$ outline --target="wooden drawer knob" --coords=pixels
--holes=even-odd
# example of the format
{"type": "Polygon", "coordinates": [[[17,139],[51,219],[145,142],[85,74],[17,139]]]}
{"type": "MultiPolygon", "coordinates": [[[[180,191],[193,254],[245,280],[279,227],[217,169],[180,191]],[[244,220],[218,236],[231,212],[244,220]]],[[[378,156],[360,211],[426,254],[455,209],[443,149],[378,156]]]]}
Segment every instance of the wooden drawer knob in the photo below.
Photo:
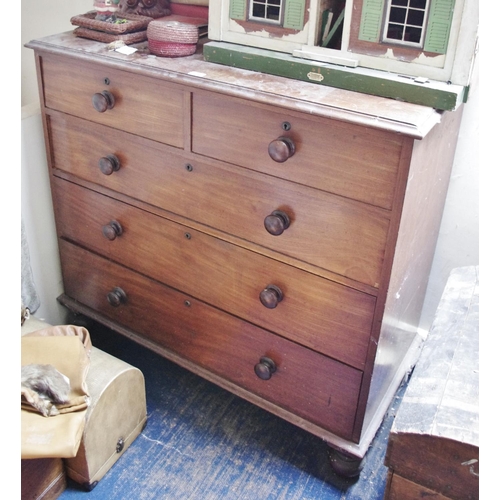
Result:
{"type": "Polygon", "coordinates": [[[92,98],[92,103],[95,110],[102,113],[113,108],[115,104],[115,99],[112,93],[106,90],[99,93],[95,93],[92,98]]]}
{"type": "Polygon", "coordinates": [[[274,211],[264,219],[264,225],[268,233],[275,236],[281,235],[290,225],[290,219],[288,215],[284,212],[279,210],[274,211]]]}
{"type": "Polygon", "coordinates": [[[275,161],[280,163],[284,162],[295,154],[295,145],[291,138],[282,136],[275,140],[270,143],[268,147],[268,152],[271,158],[275,161]]]}
{"type": "Polygon", "coordinates": [[[99,168],[104,175],[110,175],[114,172],[119,170],[121,165],[119,159],[115,155],[111,154],[106,156],[99,159],[99,168]]]}
{"type": "Polygon", "coordinates": [[[255,365],[254,370],[256,374],[260,379],[265,380],[269,380],[274,372],[276,371],[276,365],[274,361],[270,358],[266,357],[261,357],[259,363],[255,365]]]}
{"type": "Polygon", "coordinates": [[[117,236],[121,236],[123,232],[123,229],[121,225],[118,221],[114,220],[105,225],[102,228],[102,232],[105,237],[110,241],[114,240],[117,236]]]}
{"type": "Polygon", "coordinates": [[[282,301],[284,296],[282,291],[278,286],[270,284],[265,289],[261,291],[260,296],[260,300],[263,305],[268,309],[272,309],[276,308],[278,304],[282,301]]]}
{"type": "Polygon", "coordinates": [[[126,303],[127,299],[126,292],[125,294],[124,290],[118,287],[115,287],[114,289],[107,294],[107,299],[111,306],[116,307],[126,303]]]}

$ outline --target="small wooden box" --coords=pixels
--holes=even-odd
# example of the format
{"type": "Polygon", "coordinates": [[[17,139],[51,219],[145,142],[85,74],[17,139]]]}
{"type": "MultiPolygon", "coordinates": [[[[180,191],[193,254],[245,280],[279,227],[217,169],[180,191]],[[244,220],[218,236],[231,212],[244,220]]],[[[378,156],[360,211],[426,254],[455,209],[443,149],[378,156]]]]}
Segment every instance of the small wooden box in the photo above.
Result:
{"type": "Polygon", "coordinates": [[[21,500],[30,500],[34,499],[41,500],[55,500],[66,488],[66,476],[62,459],[58,458],[48,458],[44,459],[27,459],[21,460],[21,500]]]}
{"type": "Polygon", "coordinates": [[[449,279],[438,309],[435,320],[398,411],[390,433],[385,463],[389,468],[385,500],[409,500],[428,496],[440,500],[473,500],[479,498],[479,341],[478,312],[479,306],[478,267],[466,267],[454,270],[449,279]]]}

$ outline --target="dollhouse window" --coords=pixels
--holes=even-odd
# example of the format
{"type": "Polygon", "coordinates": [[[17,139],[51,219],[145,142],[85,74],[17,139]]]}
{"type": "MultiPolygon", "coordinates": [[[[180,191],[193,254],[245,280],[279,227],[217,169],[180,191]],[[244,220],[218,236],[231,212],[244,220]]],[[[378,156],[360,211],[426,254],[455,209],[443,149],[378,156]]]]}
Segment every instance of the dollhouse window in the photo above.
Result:
{"type": "Polygon", "coordinates": [[[384,36],[384,41],[396,43],[401,43],[421,47],[423,43],[423,38],[428,10],[428,0],[390,0],[387,9],[384,36]]]}
{"type": "Polygon", "coordinates": [[[281,22],[282,4],[282,0],[250,0],[250,6],[249,19],[255,20],[266,21],[273,23],[280,24],[281,22]]]}
{"type": "Polygon", "coordinates": [[[295,30],[302,30],[304,26],[304,19],[306,7],[306,0],[230,0],[229,17],[234,20],[259,22],[290,29],[295,30]]]}
{"type": "Polygon", "coordinates": [[[353,0],[357,3],[362,3],[361,23],[359,29],[359,40],[377,43],[403,45],[407,47],[440,54],[446,54],[456,0],[353,0]]]}

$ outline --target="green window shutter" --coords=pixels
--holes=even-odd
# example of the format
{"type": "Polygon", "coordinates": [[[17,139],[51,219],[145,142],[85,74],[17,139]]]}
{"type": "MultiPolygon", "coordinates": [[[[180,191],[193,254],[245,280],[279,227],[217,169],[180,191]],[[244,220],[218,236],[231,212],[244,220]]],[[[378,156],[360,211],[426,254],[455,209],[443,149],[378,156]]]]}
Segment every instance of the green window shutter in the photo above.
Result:
{"type": "Polygon", "coordinates": [[[446,53],[450,32],[453,17],[453,13],[455,4],[455,0],[432,0],[430,8],[425,41],[424,46],[424,50],[427,51],[442,54],[446,53]]]}
{"type": "Polygon", "coordinates": [[[229,16],[231,19],[244,20],[246,19],[246,0],[230,0],[230,9],[229,16]]]}
{"type": "Polygon", "coordinates": [[[298,30],[302,30],[304,26],[305,2],[307,0],[285,0],[285,9],[284,16],[283,27],[298,30]]]}
{"type": "Polygon", "coordinates": [[[365,41],[376,42],[380,42],[380,34],[385,1],[383,0],[364,0],[362,10],[360,26],[358,38],[365,41]]]}

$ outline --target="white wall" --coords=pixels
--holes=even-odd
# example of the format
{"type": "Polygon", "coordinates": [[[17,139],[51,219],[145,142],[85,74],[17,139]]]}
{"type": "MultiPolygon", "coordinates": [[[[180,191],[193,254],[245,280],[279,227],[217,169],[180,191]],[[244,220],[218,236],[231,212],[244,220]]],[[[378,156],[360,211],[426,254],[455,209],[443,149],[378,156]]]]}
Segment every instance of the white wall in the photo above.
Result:
{"type": "Polygon", "coordinates": [[[26,235],[30,251],[30,261],[37,293],[40,299],[40,306],[35,313],[38,318],[43,319],[52,324],[65,324],[65,309],[57,303],[56,298],[63,292],[62,280],[58,257],[57,243],[45,152],[44,138],[39,105],[35,104],[22,106],[21,127],[21,212],[26,230],[26,235]]]}
{"type": "MultiPolygon", "coordinates": [[[[478,231],[478,189],[479,167],[478,152],[479,108],[478,83],[475,84],[469,101],[466,105],[451,181],[437,248],[429,283],[421,326],[427,329],[431,323],[450,270],[460,266],[479,264],[478,231]]],[[[31,197],[32,189],[28,190],[23,185],[23,199],[22,208],[32,255],[35,280],[40,288],[42,306],[40,310],[53,322],[59,322],[57,308],[53,304],[61,288],[60,279],[58,272],[57,255],[50,200],[48,193],[48,181],[40,117],[31,107],[27,107],[29,119],[23,127],[23,183],[34,185],[42,197],[31,197]]],[[[92,9],[92,0],[43,0],[22,0],[22,45],[31,39],[72,29],[69,19],[75,15],[84,13],[92,9]]],[[[33,52],[23,47],[21,57],[22,92],[21,97],[22,106],[38,102],[33,52]]]]}
{"type": "Polygon", "coordinates": [[[33,51],[23,46],[30,40],[59,32],[71,30],[75,28],[70,23],[70,17],[92,10],[93,0],[45,0],[41,1],[29,0],[22,0],[21,11],[21,192],[21,212],[25,225],[30,252],[30,259],[35,283],[40,299],[40,306],[35,315],[53,324],[61,324],[66,322],[66,310],[56,302],[56,297],[62,293],[62,283],[50,192],[36,75],[33,51]]]}
{"type": "Polygon", "coordinates": [[[422,315],[421,327],[425,329],[429,328],[451,269],[462,266],[479,265],[479,172],[480,158],[479,135],[480,112],[479,101],[479,55],[474,70],[471,94],[465,106],[456,153],[438,240],[422,315]]]}
{"type": "Polygon", "coordinates": [[[70,22],[71,17],[91,11],[93,7],[93,0],[44,0],[40,1],[32,0],[21,0],[21,81],[22,87],[21,106],[38,101],[38,94],[33,51],[23,46],[33,39],[74,29],[70,22]]]}

